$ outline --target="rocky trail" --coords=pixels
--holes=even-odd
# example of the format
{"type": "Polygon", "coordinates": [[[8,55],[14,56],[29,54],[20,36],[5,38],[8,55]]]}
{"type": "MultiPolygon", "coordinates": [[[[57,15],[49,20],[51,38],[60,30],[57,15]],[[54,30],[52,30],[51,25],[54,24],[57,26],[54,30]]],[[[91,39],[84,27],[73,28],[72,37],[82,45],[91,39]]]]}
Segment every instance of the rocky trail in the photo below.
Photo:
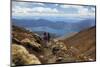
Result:
{"type": "Polygon", "coordinates": [[[44,44],[44,42],[41,37],[37,34],[33,32],[27,30],[23,28],[19,27],[13,25],[12,32],[12,59],[11,59],[13,64],[18,66],[21,65],[38,64],[46,64],[55,63],[72,62],[89,61],[95,61],[95,39],[94,32],[95,34],[94,28],[92,29],[81,32],[73,36],[70,37],[72,38],[65,39],[64,37],[64,40],[60,40],[54,39],[50,40],[47,44],[44,44]],[[85,39],[83,40],[89,44],[84,43],[84,49],[82,49],[82,46],[80,42],[77,42],[78,40],[81,41],[78,37],[85,39]],[[85,36],[88,38],[83,38],[85,35],[89,35],[89,37],[85,36]],[[73,44],[78,43],[75,45],[73,44]],[[75,39],[75,41],[72,40],[75,39]],[[92,42],[89,41],[93,40],[92,41],[92,42]],[[47,45],[47,47],[44,46],[47,45]],[[87,34],[90,33],[92,34],[87,34]],[[81,35],[82,33],[82,37],[81,35]],[[91,37],[92,36],[94,37],[91,37]],[[86,39],[88,40],[85,40],[86,39]]]}

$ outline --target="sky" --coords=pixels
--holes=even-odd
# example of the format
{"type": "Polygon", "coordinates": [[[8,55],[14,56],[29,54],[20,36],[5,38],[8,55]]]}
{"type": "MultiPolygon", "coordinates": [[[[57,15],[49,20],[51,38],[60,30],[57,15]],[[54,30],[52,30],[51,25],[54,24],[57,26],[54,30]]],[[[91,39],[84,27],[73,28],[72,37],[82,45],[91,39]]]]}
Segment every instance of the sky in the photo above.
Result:
{"type": "Polygon", "coordinates": [[[83,19],[91,18],[95,18],[95,6],[89,6],[75,5],[61,4],[47,3],[43,3],[29,2],[19,2],[13,1],[12,4],[12,18],[19,19],[27,19],[25,18],[30,19],[42,19],[40,18],[44,19],[49,18],[47,19],[52,19],[52,18],[56,20],[60,19],[58,18],[63,19],[77,19],[82,20],[80,19],[84,20],[83,19]]]}

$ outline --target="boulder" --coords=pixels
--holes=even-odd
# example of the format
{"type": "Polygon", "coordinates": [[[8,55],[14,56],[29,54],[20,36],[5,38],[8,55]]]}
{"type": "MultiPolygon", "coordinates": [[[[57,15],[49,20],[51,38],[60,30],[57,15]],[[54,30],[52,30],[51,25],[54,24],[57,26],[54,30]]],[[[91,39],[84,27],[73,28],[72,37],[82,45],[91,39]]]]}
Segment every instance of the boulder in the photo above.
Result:
{"type": "Polygon", "coordinates": [[[12,46],[12,53],[11,51],[12,55],[12,63],[14,63],[16,65],[23,65],[36,64],[41,64],[40,60],[33,54],[29,54],[29,52],[25,49],[26,48],[20,45],[14,44],[12,46]]]}
{"type": "Polygon", "coordinates": [[[42,48],[41,44],[38,43],[33,40],[27,39],[29,38],[24,38],[26,39],[21,40],[21,44],[26,47],[26,48],[31,49],[35,51],[41,51],[41,46],[42,48]]]}

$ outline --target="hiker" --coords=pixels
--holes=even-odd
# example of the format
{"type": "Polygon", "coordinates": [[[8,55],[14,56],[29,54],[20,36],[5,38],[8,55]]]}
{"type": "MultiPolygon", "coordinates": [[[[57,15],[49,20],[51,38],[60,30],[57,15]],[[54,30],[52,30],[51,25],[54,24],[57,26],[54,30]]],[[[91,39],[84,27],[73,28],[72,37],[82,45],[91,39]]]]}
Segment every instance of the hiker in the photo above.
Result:
{"type": "Polygon", "coordinates": [[[50,35],[51,34],[47,33],[48,38],[47,39],[49,43],[50,40],[50,35]]]}
{"type": "Polygon", "coordinates": [[[50,40],[50,34],[46,32],[44,32],[43,35],[43,40],[46,47],[48,47],[48,44],[50,40]]]}

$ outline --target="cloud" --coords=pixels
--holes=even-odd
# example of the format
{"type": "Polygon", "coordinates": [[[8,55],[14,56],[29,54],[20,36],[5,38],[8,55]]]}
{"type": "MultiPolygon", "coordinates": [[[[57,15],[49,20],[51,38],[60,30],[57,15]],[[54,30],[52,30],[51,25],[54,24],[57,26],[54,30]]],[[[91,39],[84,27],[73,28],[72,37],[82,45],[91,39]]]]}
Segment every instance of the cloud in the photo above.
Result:
{"type": "Polygon", "coordinates": [[[55,4],[55,6],[58,6],[60,4],[55,4]]]}
{"type": "Polygon", "coordinates": [[[34,3],[30,2],[17,2],[13,1],[12,3],[13,7],[19,6],[22,7],[26,7],[30,8],[34,6],[45,6],[45,4],[43,3],[38,3],[32,2],[34,3]]]}
{"type": "Polygon", "coordinates": [[[62,17],[67,17],[65,18],[69,17],[73,18],[73,17],[77,18],[75,17],[80,18],[85,18],[89,17],[87,18],[94,17],[95,17],[95,12],[92,12],[96,10],[95,9],[93,6],[90,11],[89,9],[84,7],[84,6],[70,5],[60,5],[58,6],[58,4],[55,4],[56,7],[60,7],[58,8],[60,9],[48,7],[46,4],[40,3],[32,3],[28,2],[30,3],[26,2],[17,2],[16,4],[16,2],[12,4],[13,8],[12,6],[12,16],[15,17],[26,17],[41,16],[47,16],[62,17]],[[73,8],[74,9],[78,10],[74,13],[69,13],[66,11],[70,9],[72,9],[74,12],[73,8]],[[33,4],[36,5],[36,4],[41,5],[43,6],[33,6],[33,4]],[[31,6],[31,7],[28,6],[32,5],[31,6]]]}
{"type": "Polygon", "coordinates": [[[44,12],[53,13],[57,13],[59,11],[55,8],[50,8],[40,7],[36,7],[31,10],[34,12],[44,12]]]}
{"type": "Polygon", "coordinates": [[[41,3],[35,3],[33,4],[45,6],[45,4],[41,3]]]}
{"type": "Polygon", "coordinates": [[[73,6],[70,5],[62,5],[59,7],[64,8],[68,8],[73,6]]]}
{"type": "Polygon", "coordinates": [[[56,13],[60,12],[55,8],[51,8],[45,7],[42,7],[46,5],[42,3],[38,3],[24,2],[12,2],[12,16],[16,17],[14,16],[24,17],[37,15],[36,16],[38,15],[39,16],[41,12],[41,14],[41,15],[45,16],[45,14],[42,14],[42,13],[51,13],[49,14],[53,13],[51,14],[56,13]],[[40,7],[41,6],[36,6],[37,5],[43,5],[40,7]],[[34,6],[34,5],[35,5],[35,6],[34,6]]]}
{"type": "Polygon", "coordinates": [[[86,6],[91,8],[92,9],[87,8],[84,6],[72,5],[61,5],[60,7],[64,9],[72,9],[70,8],[75,9],[77,9],[77,13],[75,14],[82,16],[89,16],[87,17],[91,16],[89,17],[94,16],[95,16],[95,7],[88,6],[86,6]]]}
{"type": "Polygon", "coordinates": [[[36,15],[37,16],[38,15],[39,17],[40,14],[44,16],[48,14],[52,14],[51,15],[56,13],[60,13],[59,12],[58,10],[54,8],[50,8],[40,7],[29,8],[23,7],[23,8],[19,6],[16,6],[16,8],[13,8],[12,11],[13,12],[12,15],[15,16],[32,16],[36,15]]]}

